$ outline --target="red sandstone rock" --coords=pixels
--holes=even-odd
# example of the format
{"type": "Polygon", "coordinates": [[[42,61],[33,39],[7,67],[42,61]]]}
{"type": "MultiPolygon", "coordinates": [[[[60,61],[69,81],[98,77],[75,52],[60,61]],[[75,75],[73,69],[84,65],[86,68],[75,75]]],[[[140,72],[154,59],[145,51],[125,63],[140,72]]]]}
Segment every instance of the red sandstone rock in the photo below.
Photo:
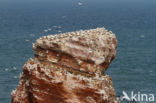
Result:
{"type": "Polygon", "coordinates": [[[103,75],[103,73],[114,58],[116,54],[117,41],[115,35],[111,32],[109,32],[103,28],[93,29],[89,30],[73,32],[56,35],[42,37],[36,41],[37,42],[33,45],[34,53],[34,60],[30,59],[24,66],[22,75],[21,75],[19,84],[16,90],[11,93],[12,99],[12,103],[120,103],[115,99],[116,95],[113,86],[111,78],[107,75],[103,75]]]}

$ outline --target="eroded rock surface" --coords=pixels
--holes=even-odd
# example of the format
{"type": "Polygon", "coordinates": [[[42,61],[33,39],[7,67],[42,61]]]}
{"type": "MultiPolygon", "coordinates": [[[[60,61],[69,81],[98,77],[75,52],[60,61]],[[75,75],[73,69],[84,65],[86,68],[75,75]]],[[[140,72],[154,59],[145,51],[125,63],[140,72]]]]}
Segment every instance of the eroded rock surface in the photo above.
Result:
{"type": "Polygon", "coordinates": [[[116,99],[116,95],[113,86],[111,78],[107,75],[104,74],[105,69],[106,70],[110,63],[115,57],[116,53],[117,41],[115,35],[111,32],[108,31],[103,28],[98,28],[96,29],[87,30],[81,31],[71,32],[57,35],[53,35],[45,36],[40,38],[33,44],[34,54],[34,58],[27,61],[23,68],[23,70],[18,87],[11,93],[12,99],[12,103],[120,103],[116,99]]]}

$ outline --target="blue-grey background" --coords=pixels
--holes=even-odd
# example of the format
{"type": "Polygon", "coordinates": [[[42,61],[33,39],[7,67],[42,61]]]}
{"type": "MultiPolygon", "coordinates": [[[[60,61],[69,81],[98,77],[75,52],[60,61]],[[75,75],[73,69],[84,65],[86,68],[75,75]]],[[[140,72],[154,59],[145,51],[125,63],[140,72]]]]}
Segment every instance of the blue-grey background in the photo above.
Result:
{"type": "MultiPolygon", "coordinates": [[[[22,68],[25,62],[31,57],[33,57],[32,44],[35,40],[41,36],[46,35],[58,33],[58,31],[66,32],[78,30],[83,29],[87,29],[99,27],[104,27],[108,29],[113,31],[116,35],[118,40],[118,46],[116,59],[112,63],[108,69],[107,72],[112,78],[117,95],[120,96],[123,90],[129,93],[133,90],[135,92],[147,93],[151,93],[156,94],[156,0],[0,0],[0,103],[7,103],[11,102],[10,92],[17,87],[19,80],[19,75],[22,71],[22,68]],[[60,26],[63,28],[55,28],[52,26],[60,26]],[[51,31],[45,32],[48,28],[52,29],[51,31]],[[84,5],[77,5],[79,1],[84,5]]],[[[126,103],[125,101],[122,103],[126,103]]]]}

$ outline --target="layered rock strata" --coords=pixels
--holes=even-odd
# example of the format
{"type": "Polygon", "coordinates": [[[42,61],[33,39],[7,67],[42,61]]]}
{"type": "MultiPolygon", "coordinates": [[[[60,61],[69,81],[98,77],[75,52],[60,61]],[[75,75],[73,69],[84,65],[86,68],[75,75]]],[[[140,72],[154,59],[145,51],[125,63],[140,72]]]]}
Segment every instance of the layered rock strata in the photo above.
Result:
{"type": "Polygon", "coordinates": [[[106,70],[110,63],[115,57],[116,53],[117,41],[115,35],[111,32],[108,31],[102,28],[95,29],[65,33],[57,35],[53,35],[45,36],[40,38],[33,44],[34,54],[34,59],[29,59],[25,65],[24,64],[22,75],[21,75],[19,84],[16,90],[11,93],[12,99],[12,103],[120,103],[116,99],[116,95],[113,86],[111,78],[107,75],[104,74],[105,69],[106,70]]]}

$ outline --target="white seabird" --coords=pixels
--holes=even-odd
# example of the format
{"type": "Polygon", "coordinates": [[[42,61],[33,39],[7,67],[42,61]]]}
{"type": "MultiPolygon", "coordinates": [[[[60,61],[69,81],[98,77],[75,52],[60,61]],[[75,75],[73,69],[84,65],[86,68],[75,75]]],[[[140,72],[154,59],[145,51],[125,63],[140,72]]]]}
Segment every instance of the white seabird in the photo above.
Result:
{"type": "Polygon", "coordinates": [[[83,3],[79,2],[78,3],[79,6],[83,5],[83,3]]]}

